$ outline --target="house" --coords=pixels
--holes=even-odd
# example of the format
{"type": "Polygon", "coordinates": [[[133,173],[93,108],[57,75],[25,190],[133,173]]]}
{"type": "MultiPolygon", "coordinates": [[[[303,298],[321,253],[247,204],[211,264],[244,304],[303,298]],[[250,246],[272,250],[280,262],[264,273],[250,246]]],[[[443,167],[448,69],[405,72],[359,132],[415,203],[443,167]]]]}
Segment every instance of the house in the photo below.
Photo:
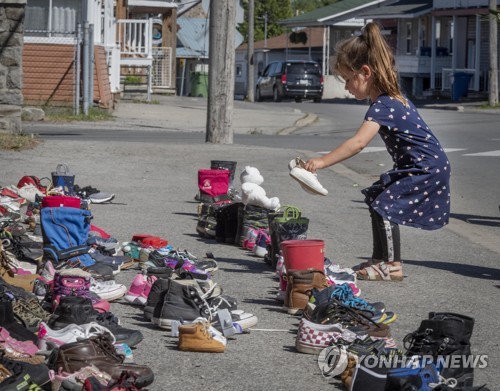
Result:
{"type": "MultiPolygon", "coordinates": [[[[177,76],[176,87],[177,94],[181,96],[189,95],[207,97],[208,83],[209,35],[209,10],[210,2],[207,0],[202,0],[198,6],[193,8],[181,16],[177,19],[178,29],[177,34],[176,57],[177,76]]],[[[240,0],[236,7],[236,25],[243,21],[244,11],[240,0]]],[[[235,47],[238,47],[243,41],[243,37],[237,30],[235,33],[235,47]]]]}
{"type": "MultiPolygon", "coordinates": [[[[349,32],[338,31],[334,26],[336,22],[350,18],[354,16],[365,21],[374,20],[382,25],[384,34],[395,53],[395,57],[403,88],[408,95],[415,97],[439,94],[450,95],[452,85],[458,73],[470,75],[469,89],[478,92],[488,91],[489,47],[488,0],[420,0],[378,1],[344,0],[326,7],[280,22],[287,27],[311,26],[320,26],[331,31],[327,34],[329,42],[324,45],[333,55],[336,42],[346,37],[349,32]]],[[[325,51],[323,55],[324,61],[328,62],[329,54],[325,51]]]]}
{"type": "Polygon", "coordinates": [[[324,94],[324,98],[343,98],[352,96],[345,89],[343,84],[335,77],[331,75],[331,71],[330,62],[337,42],[358,32],[365,22],[365,20],[358,16],[364,12],[371,11],[395,2],[398,0],[343,0],[298,16],[283,20],[278,23],[290,29],[297,29],[310,28],[323,29],[322,59],[321,59],[325,82],[324,94]]]}
{"type": "MultiPolygon", "coordinates": [[[[289,33],[263,40],[254,43],[254,47],[253,62],[255,75],[253,80],[257,80],[258,73],[262,72],[267,64],[273,61],[293,59],[310,60],[314,60],[321,64],[323,53],[324,28],[307,28],[296,32],[302,33],[306,40],[305,42],[291,42],[289,33]]],[[[248,60],[248,44],[244,43],[237,47],[235,57],[236,68],[235,79],[235,94],[244,96],[247,90],[248,60]]]]}
{"type": "Polygon", "coordinates": [[[148,95],[153,87],[166,90],[173,88],[175,77],[175,47],[177,3],[158,0],[128,0],[126,6],[123,0],[117,0],[115,5],[113,0],[83,0],[56,2],[42,2],[38,0],[28,0],[26,7],[23,56],[23,95],[26,104],[62,106],[78,106],[81,99],[79,92],[81,82],[82,56],[82,35],[78,34],[79,26],[84,26],[86,21],[92,28],[94,38],[83,41],[93,46],[93,83],[90,81],[90,95],[93,102],[104,108],[111,108],[121,90],[121,76],[137,69],[148,76],[148,95]]]}
{"type": "Polygon", "coordinates": [[[413,97],[444,94],[449,95],[456,72],[470,74],[469,90],[483,92],[488,91],[489,47],[489,28],[487,0],[479,1],[409,0],[401,0],[396,3],[371,12],[364,13],[363,16],[378,21],[386,31],[390,31],[389,40],[393,43],[396,62],[404,91],[413,97]]]}

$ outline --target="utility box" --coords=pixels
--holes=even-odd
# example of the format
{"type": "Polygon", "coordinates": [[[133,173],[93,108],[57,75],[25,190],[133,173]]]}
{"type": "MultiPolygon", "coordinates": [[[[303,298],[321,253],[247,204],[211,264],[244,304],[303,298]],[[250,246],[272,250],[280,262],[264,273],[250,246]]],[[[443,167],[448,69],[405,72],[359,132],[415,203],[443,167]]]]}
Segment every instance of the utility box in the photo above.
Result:
{"type": "Polygon", "coordinates": [[[469,84],[473,74],[462,72],[455,72],[452,77],[452,101],[459,101],[462,97],[466,97],[467,95],[469,84]]]}

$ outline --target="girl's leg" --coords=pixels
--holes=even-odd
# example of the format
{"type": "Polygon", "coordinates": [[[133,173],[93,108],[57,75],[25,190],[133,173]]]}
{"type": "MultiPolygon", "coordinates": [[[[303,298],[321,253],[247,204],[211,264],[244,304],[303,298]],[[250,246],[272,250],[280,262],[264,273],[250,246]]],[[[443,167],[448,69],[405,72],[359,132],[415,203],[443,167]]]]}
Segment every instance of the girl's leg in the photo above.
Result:
{"type": "MultiPolygon", "coordinates": [[[[401,267],[400,235],[399,226],[382,217],[370,207],[370,211],[372,223],[373,245],[372,261],[374,265],[380,264],[380,269],[375,265],[372,269],[378,268],[379,272],[383,266],[387,276],[391,275],[393,279],[403,278],[401,267]]],[[[358,270],[358,277],[362,279],[370,279],[367,268],[358,270]]]]}
{"type": "Polygon", "coordinates": [[[373,237],[374,241],[372,258],[375,260],[382,260],[386,262],[401,262],[400,235],[399,225],[395,224],[384,218],[370,208],[372,223],[373,237]]]}

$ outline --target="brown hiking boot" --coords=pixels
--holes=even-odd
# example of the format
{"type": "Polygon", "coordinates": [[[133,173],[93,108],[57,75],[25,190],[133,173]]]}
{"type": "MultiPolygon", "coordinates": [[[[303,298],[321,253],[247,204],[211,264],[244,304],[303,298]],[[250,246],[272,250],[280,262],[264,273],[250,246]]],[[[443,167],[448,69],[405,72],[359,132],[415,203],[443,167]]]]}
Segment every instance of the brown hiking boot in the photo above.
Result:
{"type": "Polygon", "coordinates": [[[208,352],[213,353],[221,353],[225,351],[226,341],[225,337],[216,330],[210,327],[210,323],[207,321],[198,321],[192,324],[187,324],[179,326],[179,349],[183,351],[208,352]]]}
{"type": "Polygon", "coordinates": [[[310,268],[305,270],[288,270],[286,277],[288,281],[287,287],[287,291],[283,308],[286,309],[289,314],[296,314],[303,311],[306,307],[309,301],[310,294],[308,293],[314,288],[320,290],[324,289],[327,285],[324,272],[319,270],[310,268]]]}
{"type": "Polygon", "coordinates": [[[66,344],[55,350],[49,358],[49,366],[57,370],[61,367],[63,371],[70,373],[76,372],[83,368],[93,365],[102,371],[107,373],[115,380],[119,379],[123,371],[127,371],[136,377],[135,386],[139,388],[149,385],[154,381],[154,375],[152,371],[149,367],[142,365],[123,363],[124,359],[123,355],[118,354],[110,339],[105,336],[97,336],[84,340],[66,344]]]}

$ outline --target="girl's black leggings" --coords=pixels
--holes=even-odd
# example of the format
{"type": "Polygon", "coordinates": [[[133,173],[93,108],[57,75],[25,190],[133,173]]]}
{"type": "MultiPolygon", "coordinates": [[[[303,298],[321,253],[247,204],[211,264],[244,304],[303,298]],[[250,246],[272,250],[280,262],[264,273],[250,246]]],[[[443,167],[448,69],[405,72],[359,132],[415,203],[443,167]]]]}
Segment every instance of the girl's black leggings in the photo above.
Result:
{"type": "Polygon", "coordinates": [[[371,208],[369,208],[371,217],[373,240],[373,247],[372,260],[381,260],[387,262],[401,261],[400,240],[400,234],[399,225],[391,222],[381,216],[371,208]]]}

